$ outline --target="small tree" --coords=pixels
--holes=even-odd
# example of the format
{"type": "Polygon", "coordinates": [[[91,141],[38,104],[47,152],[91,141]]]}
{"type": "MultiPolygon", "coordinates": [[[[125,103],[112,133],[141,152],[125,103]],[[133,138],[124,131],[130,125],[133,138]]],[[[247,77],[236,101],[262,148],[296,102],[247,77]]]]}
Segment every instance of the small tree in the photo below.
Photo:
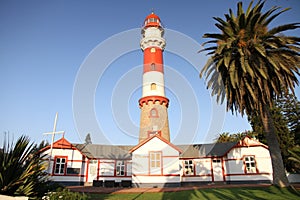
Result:
{"type": "Polygon", "coordinates": [[[91,138],[90,133],[88,133],[85,138],[85,144],[92,144],[92,142],[91,138]]]}

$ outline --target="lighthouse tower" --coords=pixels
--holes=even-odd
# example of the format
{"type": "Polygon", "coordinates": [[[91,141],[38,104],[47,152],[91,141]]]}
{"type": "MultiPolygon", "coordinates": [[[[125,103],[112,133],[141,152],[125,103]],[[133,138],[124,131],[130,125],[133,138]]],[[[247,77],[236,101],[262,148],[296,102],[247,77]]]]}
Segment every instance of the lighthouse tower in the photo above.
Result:
{"type": "Polygon", "coordinates": [[[169,125],[168,120],[168,114],[167,110],[169,101],[165,96],[164,79],[163,53],[166,43],[163,37],[164,33],[160,18],[152,12],[151,14],[146,17],[143,27],[141,32],[142,36],[140,43],[141,48],[144,54],[143,71],[143,76],[142,97],[139,101],[139,104],[141,111],[140,125],[139,142],[141,142],[150,137],[156,134],[158,134],[162,137],[168,141],[170,141],[169,125]]]}

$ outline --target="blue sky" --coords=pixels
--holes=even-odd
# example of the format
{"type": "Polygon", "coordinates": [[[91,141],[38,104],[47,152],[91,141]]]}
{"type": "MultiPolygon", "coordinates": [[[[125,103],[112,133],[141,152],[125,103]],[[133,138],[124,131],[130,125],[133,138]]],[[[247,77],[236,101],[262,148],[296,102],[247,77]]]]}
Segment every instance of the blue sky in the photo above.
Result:
{"type": "MultiPolygon", "coordinates": [[[[23,134],[28,135],[33,141],[38,142],[45,139],[50,140],[50,136],[42,135],[52,130],[55,113],[59,113],[57,131],[64,130],[69,141],[76,143],[82,142],[87,133],[91,133],[93,143],[136,144],[137,140],[140,111],[138,107],[138,101],[141,96],[142,70],[142,53],[139,49],[140,29],[144,19],[153,9],[160,17],[166,30],[165,36],[167,45],[164,55],[166,87],[166,95],[170,99],[169,118],[172,142],[211,142],[221,131],[234,133],[252,129],[245,118],[225,112],[224,106],[217,106],[206,89],[204,80],[199,78],[199,72],[208,58],[204,54],[197,53],[205,39],[201,38],[204,33],[218,31],[214,25],[213,16],[223,17],[230,7],[235,10],[237,1],[233,0],[187,1],[147,1],[143,0],[127,1],[68,1],[64,0],[42,1],[10,1],[0,0],[0,7],[0,89],[1,93],[0,104],[0,143],[2,144],[4,133],[9,133],[10,137],[16,138],[23,134]],[[94,65],[99,67],[89,71],[92,66],[88,63],[95,59],[94,65]],[[105,61],[109,56],[114,59],[105,61]],[[86,69],[90,74],[84,75],[86,69]]],[[[270,26],[300,21],[300,0],[267,0],[265,9],[275,5],[293,8],[279,17],[270,26]]],[[[294,35],[300,35],[300,30],[289,32],[294,35]]],[[[299,86],[296,90],[299,99],[299,86]]],[[[245,6],[250,1],[243,1],[245,6]]]]}

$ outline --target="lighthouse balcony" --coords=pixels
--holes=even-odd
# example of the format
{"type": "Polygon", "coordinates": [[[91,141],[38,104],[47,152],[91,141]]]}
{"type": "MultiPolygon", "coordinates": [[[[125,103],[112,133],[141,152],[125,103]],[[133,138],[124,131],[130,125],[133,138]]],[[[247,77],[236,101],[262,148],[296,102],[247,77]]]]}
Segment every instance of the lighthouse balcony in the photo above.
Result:
{"type": "Polygon", "coordinates": [[[146,37],[141,40],[140,45],[142,49],[143,50],[149,47],[158,47],[162,49],[164,49],[166,44],[165,39],[164,39],[160,37],[146,37]]]}
{"type": "Polygon", "coordinates": [[[143,107],[144,104],[148,105],[150,101],[153,104],[159,103],[161,105],[165,105],[167,108],[169,104],[169,99],[165,97],[161,96],[148,96],[141,98],[139,101],[139,106],[142,107],[143,107]]]}

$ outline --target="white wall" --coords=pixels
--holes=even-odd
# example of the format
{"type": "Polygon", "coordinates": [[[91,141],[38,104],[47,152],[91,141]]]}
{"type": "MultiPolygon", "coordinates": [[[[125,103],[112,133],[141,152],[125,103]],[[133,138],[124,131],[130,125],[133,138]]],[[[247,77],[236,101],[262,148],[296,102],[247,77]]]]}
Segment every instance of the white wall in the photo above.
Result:
{"type": "Polygon", "coordinates": [[[179,152],[175,149],[158,138],[154,137],[154,138],[134,151],[132,154],[132,175],[133,173],[132,182],[135,183],[153,183],[180,182],[179,156],[179,152]],[[153,175],[149,175],[149,151],[154,151],[161,152],[161,160],[162,174],[153,175]]]}
{"type": "Polygon", "coordinates": [[[234,148],[229,152],[228,153],[227,161],[225,161],[225,167],[226,181],[257,181],[261,180],[266,181],[272,181],[272,165],[269,150],[266,148],[262,146],[254,146],[252,147],[248,147],[234,148]],[[246,156],[254,156],[255,158],[256,163],[257,173],[245,173],[244,158],[246,156]]]}

